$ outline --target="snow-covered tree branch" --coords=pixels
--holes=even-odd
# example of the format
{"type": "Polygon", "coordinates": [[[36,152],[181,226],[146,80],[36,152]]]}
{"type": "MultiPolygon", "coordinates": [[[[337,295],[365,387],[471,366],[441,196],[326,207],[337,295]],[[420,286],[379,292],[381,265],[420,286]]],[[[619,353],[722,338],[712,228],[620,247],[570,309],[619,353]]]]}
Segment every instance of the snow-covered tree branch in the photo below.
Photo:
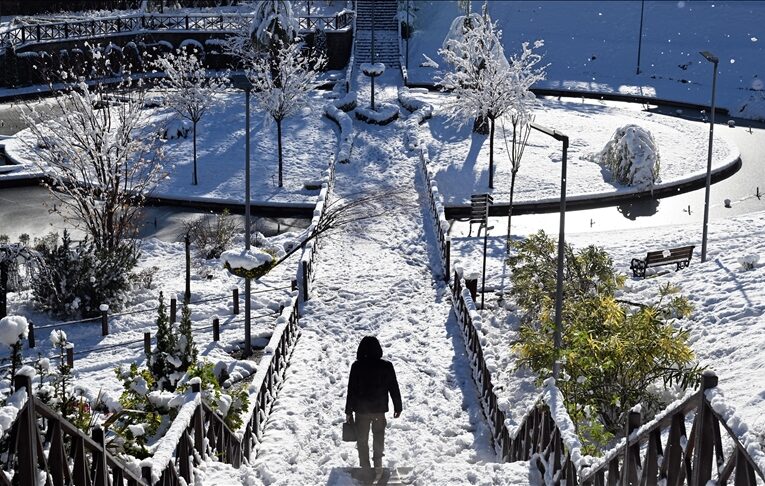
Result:
{"type": "Polygon", "coordinates": [[[54,97],[51,109],[54,115],[51,119],[29,107],[21,111],[23,117],[35,137],[38,146],[33,148],[39,158],[38,164],[50,179],[49,187],[65,218],[75,226],[84,230],[98,251],[114,252],[122,242],[134,236],[137,229],[137,220],[145,194],[150,192],[160,177],[160,154],[156,133],[148,128],[147,114],[144,108],[144,91],[138,86],[127,82],[117,87],[88,86],[81,77],[54,97]]]}
{"type": "Polygon", "coordinates": [[[180,116],[192,122],[193,138],[193,170],[192,185],[198,185],[197,168],[197,125],[202,118],[219,100],[216,95],[228,86],[228,80],[221,76],[210,75],[205,68],[199,54],[194,50],[180,49],[175,52],[162,57],[156,61],[156,67],[164,72],[165,76],[160,83],[165,90],[165,105],[171,108],[180,116]]]}

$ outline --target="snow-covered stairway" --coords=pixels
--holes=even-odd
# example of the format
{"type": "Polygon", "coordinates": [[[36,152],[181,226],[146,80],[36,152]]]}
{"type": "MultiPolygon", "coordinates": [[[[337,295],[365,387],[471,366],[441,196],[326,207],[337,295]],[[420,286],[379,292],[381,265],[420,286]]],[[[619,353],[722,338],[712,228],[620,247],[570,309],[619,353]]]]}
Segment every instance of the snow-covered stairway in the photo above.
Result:
{"type": "MultiPolygon", "coordinates": [[[[269,417],[264,437],[250,466],[238,472],[243,484],[296,485],[356,485],[348,468],[359,467],[355,444],[341,442],[347,379],[358,343],[365,334],[378,336],[398,375],[405,410],[398,420],[389,415],[384,462],[388,474],[399,477],[398,484],[467,484],[476,478],[502,478],[498,484],[529,484],[529,471],[527,463],[497,464],[488,429],[483,417],[458,324],[450,307],[447,287],[434,276],[432,269],[437,263],[422,179],[414,155],[405,153],[403,143],[404,122],[398,121],[382,127],[355,122],[356,137],[350,164],[338,166],[334,198],[356,198],[382,190],[397,192],[386,200],[387,208],[383,216],[352,223],[323,239],[313,289],[301,319],[301,336],[294,350],[283,387],[269,417]]],[[[395,104],[399,74],[387,71],[379,80],[377,98],[395,104]]],[[[362,86],[361,99],[368,96],[362,86]]]]}
{"type": "Polygon", "coordinates": [[[382,62],[389,68],[400,68],[398,30],[396,17],[397,13],[397,0],[357,0],[356,37],[354,51],[354,58],[357,63],[372,62],[382,62]],[[372,29],[374,21],[375,59],[371,59],[372,29]]]}

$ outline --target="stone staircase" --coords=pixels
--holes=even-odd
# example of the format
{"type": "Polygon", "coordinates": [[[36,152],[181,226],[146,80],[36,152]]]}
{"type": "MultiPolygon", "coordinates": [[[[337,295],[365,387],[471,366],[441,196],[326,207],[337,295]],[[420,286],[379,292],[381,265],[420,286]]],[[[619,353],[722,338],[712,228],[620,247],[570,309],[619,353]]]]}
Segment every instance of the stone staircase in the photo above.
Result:
{"type": "Polygon", "coordinates": [[[357,0],[356,35],[354,56],[356,63],[373,62],[379,62],[384,63],[387,69],[400,67],[399,56],[399,50],[398,29],[396,17],[397,11],[397,0],[357,0]],[[375,58],[371,60],[372,31],[373,19],[374,21],[375,58]]]}

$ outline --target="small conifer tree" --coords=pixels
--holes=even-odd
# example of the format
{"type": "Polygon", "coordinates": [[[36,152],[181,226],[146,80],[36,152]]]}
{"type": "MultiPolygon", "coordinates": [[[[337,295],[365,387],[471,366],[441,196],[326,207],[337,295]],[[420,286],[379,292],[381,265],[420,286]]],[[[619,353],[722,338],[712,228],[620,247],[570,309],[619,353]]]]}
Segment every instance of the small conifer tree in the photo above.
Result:
{"type": "Polygon", "coordinates": [[[197,361],[197,350],[193,339],[191,323],[191,312],[187,303],[184,302],[182,309],[181,317],[179,327],[179,335],[177,345],[178,356],[181,362],[180,371],[185,371],[197,361]]]}
{"type": "Polygon", "coordinates": [[[165,390],[172,390],[174,387],[174,381],[171,376],[176,370],[175,362],[178,360],[173,355],[177,346],[175,335],[173,333],[172,325],[169,321],[164,303],[163,293],[160,291],[157,321],[157,333],[156,335],[157,345],[152,354],[149,366],[155,382],[160,389],[165,390]]]}

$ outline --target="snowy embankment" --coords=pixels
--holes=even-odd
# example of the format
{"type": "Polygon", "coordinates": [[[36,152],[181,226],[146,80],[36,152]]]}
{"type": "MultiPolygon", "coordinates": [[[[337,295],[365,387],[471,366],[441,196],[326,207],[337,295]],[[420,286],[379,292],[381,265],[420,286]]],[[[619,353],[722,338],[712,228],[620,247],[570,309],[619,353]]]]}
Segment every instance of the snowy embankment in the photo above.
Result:
{"type": "MultiPolygon", "coordinates": [[[[257,458],[250,467],[237,473],[244,484],[326,484],[329,477],[337,480],[334,484],[349,484],[350,479],[342,468],[358,466],[355,445],[341,442],[347,377],[358,343],[364,335],[376,335],[382,343],[386,357],[395,365],[405,407],[400,419],[389,418],[384,463],[386,467],[413,467],[409,476],[420,484],[464,484],[469,482],[498,480],[495,484],[529,484],[529,470],[526,464],[497,464],[466,357],[460,331],[448,304],[446,287],[434,279],[432,268],[437,261],[424,200],[417,194],[423,190],[421,177],[417,175],[417,159],[403,150],[404,122],[398,121],[384,127],[369,126],[357,121],[353,123],[357,133],[350,164],[337,166],[336,198],[353,198],[383,190],[395,191],[385,199],[384,215],[347,225],[327,237],[317,264],[317,275],[301,321],[301,337],[294,351],[286,381],[273,410],[257,458]]],[[[381,84],[380,97],[394,100],[396,95],[390,80],[381,84]]],[[[209,464],[206,473],[211,485],[216,477],[224,477],[220,467],[209,464]]]]}
{"type": "MultiPolygon", "coordinates": [[[[641,105],[595,101],[559,101],[544,98],[541,110],[536,111],[535,122],[562,132],[570,137],[567,164],[567,193],[570,198],[589,197],[598,194],[628,193],[645,189],[621,185],[603,166],[595,162],[595,157],[608,143],[618,128],[632,123],[650,131],[656,141],[660,158],[659,180],[655,188],[673,184],[704,176],[706,172],[708,137],[708,125],[644,111],[641,105]]],[[[474,193],[492,192],[496,202],[508,202],[511,175],[506,149],[512,142],[512,127],[506,123],[508,133],[505,141],[502,125],[498,120],[495,138],[495,189],[488,190],[489,137],[472,133],[470,123],[460,129],[447,121],[441,107],[447,94],[430,93],[422,96],[434,105],[434,115],[429,124],[431,132],[423,136],[429,148],[430,166],[447,205],[467,204],[474,193]]],[[[559,184],[551,174],[559,174],[562,155],[560,143],[536,131],[531,131],[517,177],[514,198],[515,203],[559,198],[559,184]]],[[[726,137],[726,128],[720,127],[716,130],[713,151],[713,170],[735,163],[740,151],[726,137]]]]}
{"type": "MultiPolygon", "coordinates": [[[[537,84],[540,88],[630,94],[709,105],[712,86],[712,64],[699,55],[699,51],[710,51],[720,59],[717,84],[717,105],[729,109],[732,116],[765,120],[765,30],[761,21],[765,13],[763,2],[605,2],[552,2],[534,1],[509,3],[499,0],[489,0],[489,13],[503,32],[503,45],[508,56],[519,51],[522,42],[544,39],[543,62],[548,63],[547,80],[537,84]],[[640,73],[636,75],[642,7],[644,21],[640,49],[640,73]]],[[[409,46],[409,80],[416,83],[432,82],[439,71],[447,67],[438,52],[452,21],[461,12],[456,2],[431,1],[416,2],[414,33],[409,46]],[[426,60],[431,57],[440,68],[426,60]]],[[[482,3],[473,2],[473,12],[480,12],[482,3]]]]}
{"type": "MultiPolygon", "coordinates": [[[[244,95],[234,92],[218,95],[219,104],[199,122],[197,129],[198,185],[192,185],[193,150],[191,131],[186,138],[166,140],[162,145],[164,170],[169,174],[152,192],[153,196],[175,199],[226,202],[242,204],[244,200],[245,153],[244,149],[245,127],[244,95]]],[[[255,205],[315,204],[317,191],[305,188],[306,184],[311,185],[327,167],[327,160],[334,156],[335,140],[332,123],[323,116],[324,101],[320,92],[315,92],[311,103],[299,114],[284,121],[283,134],[284,187],[279,188],[276,182],[278,170],[276,125],[267,115],[252,108],[251,119],[251,201],[255,205]]],[[[9,157],[21,166],[17,171],[37,172],[34,162],[37,142],[30,130],[24,129],[13,138],[0,141],[9,157]]],[[[166,108],[152,108],[147,121],[158,130],[177,123],[178,116],[166,108]]]]}

